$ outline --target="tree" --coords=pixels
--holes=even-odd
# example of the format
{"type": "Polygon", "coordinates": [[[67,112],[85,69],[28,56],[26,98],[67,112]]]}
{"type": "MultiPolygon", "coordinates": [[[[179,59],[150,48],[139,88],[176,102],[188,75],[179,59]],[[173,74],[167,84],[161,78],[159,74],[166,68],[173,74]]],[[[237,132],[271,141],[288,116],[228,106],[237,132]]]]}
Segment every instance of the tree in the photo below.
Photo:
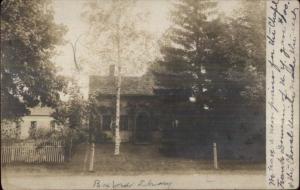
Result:
{"type": "Polygon", "coordinates": [[[228,44],[226,54],[231,58],[227,61],[234,63],[235,67],[231,67],[227,74],[228,78],[236,83],[243,83],[244,85],[241,95],[247,103],[260,102],[261,106],[264,107],[265,97],[265,57],[266,51],[265,38],[265,17],[266,13],[265,8],[265,2],[261,1],[243,1],[242,5],[236,12],[236,17],[230,20],[228,31],[232,36],[231,38],[227,38],[228,44]]]}
{"type": "Polygon", "coordinates": [[[59,101],[59,92],[63,90],[65,83],[62,76],[57,76],[55,66],[51,59],[55,52],[55,46],[63,43],[62,37],[66,30],[64,26],[58,25],[54,22],[53,12],[50,7],[50,1],[5,0],[1,2],[1,119],[16,121],[21,117],[29,113],[29,108],[40,104],[43,106],[55,107],[59,101]]]}
{"type": "MultiPolygon", "coordinates": [[[[208,118],[207,122],[202,117],[200,123],[196,124],[191,132],[189,137],[195,134],[201,125],[205,126],[207,130],[211,128],[216,135],[219,127],[224,129],[227,126],[234,126],[232,116],[240,114],[236,108],[240,108],[249,109],[245,105],[260,104],[263,108],[264,96],[264,78],[265,44],[264,31],[265,20],[264,6],[260,6],[260,2],[254,1],[244,2],[239,12],[236,12],[235,18],[230,18],[220,14],[216,10],[217,3],[214,1],[180,1],[174,5],[171,15],[173,23],[172,27],[167,32],[161,45],[161,49],[162,57],[157,60],[152,69],[156,77],[158,88],[166,90],[170,92],[176,90],[192,89],[192,93],[198,100],[193,104],[188,104],[188,100],[184,103],[186,107],[190,107],[198,111],[199,116],[206,115],[208,118]]],[[[168,102],[169,111],[176,114],[176,110],[181,111],[183,105],[172,102],[168,102]]]]}
{"type": "Polygon", "coordinates": [[[140,23],[145,24],[147,13],[142,12],[136,5],[136,1],[127,0],[129,1],[112,0],[114,1],[91,1],[87,3],[87,9],[83,16],[89,21],[92,37],[89,43],[95,53],[100,61],[108,65],[110,64],[117,65],[117,80],[116,95],[115,138],[115,155],[119,155],[119,150],[121,141],[119,132],[120,120],[120,104],[121,92],[122,74],[125,69],[124,64],[131,65],[140,66],[141,62],[149,61],[148,52],[149,49],[147,45],[150,38],[149,34],[141,27],[140,23]]]}
{"type": "Polygon", "coordinates": [[[222,30],[222,26],[216,16],[216,9],[217,3],[212,1],[180,1],[174,4],[174,8],[171,13],[171,17],[173,24],[165,36],[165,40],[161,47],[162,59],[159,59],[154,67],[157,78],[157,84],[163,88],[182,89],[193,89],[193,94],[207,100],[203,101],[196,101],[199,105],[199,109],[204,110],[204,104],[211,104],[210,96],[215,91],[212,87],[211,82],[218,73],[210,71],[216,69],[215,64],[218,60],[212,60],[211,52],[213,44],[218,41],[218,35],[215,33],[222,30]],[[173,80],[163,79],[164,77],[179,78],[181,80],[173,80]]]}
{"type": "Polygon", "coordinates": [[[264,88],[263,84],[265,71],[264,63],[265,59],[265,32],[264,28],[265,22],[265,11],[263,2],[245,1],[239,11],[236,12],[235,18],[230,18],[217,14],[216,9],[216,2],[212,1],[179,1],[174,7],[171,18],[174,24],[170,29],[165,37],[165,42],[161,46],[162,59],[159,59],[154,67],[156,73],[167,76],[176,75],[181,77],[186,76],[181,80],[166,80],[158,78],[158,85],[163,87],[182,88],[192,88],[195,94],[202,97],[203,102],[213,111],[222,102],[236,100],[246,101],[250,99],[254,100],[263,99],[264,93],[264,88]]]}
{"type": "Polygon", "coordinates": [[[68,92],[69,96],[68,101],[60,101],[53,114],[52,115],[55,119],[57,123],[64,126],[68,126],[69,128],[74,129],[82,127],[87,119],[88,115],[87,104],[87,102],[82,99],[82,94],[81,96],[80,90],[75,81],[72,81],[68,88],[68,92]]]}
{"type": "Polygon", "coordinates": [[[80,90],[75,81],[71,81],[68,90],[69,97],[68,101],[62,101],[56,106],[55,111],[52,115],[56,123],[62,126],[61,131],[64,137],[68,151],[68,158],[70,158],[74,140],[78,143],[82,143],[85,139],[86,128],[89,114],[88,103],[82,99],[82,94],[81,96],[80,90]],[[79,137],[83,135],[85,137],[79,137]]]}

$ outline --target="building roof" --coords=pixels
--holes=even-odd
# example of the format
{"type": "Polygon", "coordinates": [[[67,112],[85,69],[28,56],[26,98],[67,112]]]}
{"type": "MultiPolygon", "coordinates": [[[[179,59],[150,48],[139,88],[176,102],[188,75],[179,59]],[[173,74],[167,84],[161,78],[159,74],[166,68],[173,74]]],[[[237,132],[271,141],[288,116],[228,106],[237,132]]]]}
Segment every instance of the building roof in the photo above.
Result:
{"type": "MultiPolygon", "coordinates": [[[[154,85],[153,75],[149,74],[145,74],[145,75],[139,77],[125,76],[122,77],[121,90],[121,94],[124,95],[143,95],[145,96],[154,95],[153,89],[154,85]]],[[[117,80],[116,76],[99,76],[91,75],[89,81],[89,93],[91,94],[95,92],[96,92],[102,95],[115,95],[117,90],[116,88],[117,80]]]]}
{"type": "Polygon", "coordinates": [[[28,116],[50,116],[54,111],[55,110],[49,107],[45,107],[37,106],[33,108],[30,108],[30,115],[28,116]]]}

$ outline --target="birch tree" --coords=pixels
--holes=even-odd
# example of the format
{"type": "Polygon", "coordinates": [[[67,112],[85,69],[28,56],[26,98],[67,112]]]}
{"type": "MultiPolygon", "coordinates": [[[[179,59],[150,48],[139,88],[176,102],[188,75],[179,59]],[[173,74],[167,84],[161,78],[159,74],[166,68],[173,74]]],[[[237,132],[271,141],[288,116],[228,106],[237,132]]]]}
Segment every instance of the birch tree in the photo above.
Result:
{"type": "Polygon", "coordinates": [[[128,68],[133,67],[142,69],[143,63],[151,61],[150,55],[151,53],[151,35],[145,30],[146,26],[147,13],[139,8],[136,1],[129,0],[123,1],[118,0],[106,1],[99,0],[97,1],[91,1],[87,2],[86,10],[83,14],[83,16],[88,22],[90,26],[90,40],[87,45],[91,47],[91,51],[94,53],[101,63],[108,65],[112,64],[117,66],[116,104],[115,121],[115,149],[114,154],[119,155],[121,142],[120,133],[120,111],[121,94],[122,74],[128,72],[128,68]]]}

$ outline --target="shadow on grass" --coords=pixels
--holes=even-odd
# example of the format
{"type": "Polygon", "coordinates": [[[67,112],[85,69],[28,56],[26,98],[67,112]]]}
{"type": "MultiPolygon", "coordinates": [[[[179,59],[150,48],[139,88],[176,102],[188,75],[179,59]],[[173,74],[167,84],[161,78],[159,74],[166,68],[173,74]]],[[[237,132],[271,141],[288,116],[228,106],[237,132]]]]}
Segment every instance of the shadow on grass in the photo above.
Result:
{"type": "Polygon", "coordinates": [[[40,175],[56,175],[60,174],[69,175],[129,175],[154,174],[194,174],[206,172],[228,172],[236,170],[243,170],[246,172],[261,172],[265,170],[265,163],[255,162],[249,162],[238,160],[219,160],[219,170],[213,169],[213,160],[192,159],[173,157],[167,157],[160,154],[157,145],[134,145],[125,143],[121,145],[120,154],[117,156],[113,155],[114,148],[114,144],[97,144],[95,148],[94,167],[94,172],[92,173],[85,170],[84,172],[83,168],[88,168],[89,160],[85,163],[84,162],[89,145],[85,144],[78,145],[75,150],[76,150],[71,160],[60,164],[16,164],[2,166],[5,172],[10,172],[23,173],[23,172],[40,175]]]}

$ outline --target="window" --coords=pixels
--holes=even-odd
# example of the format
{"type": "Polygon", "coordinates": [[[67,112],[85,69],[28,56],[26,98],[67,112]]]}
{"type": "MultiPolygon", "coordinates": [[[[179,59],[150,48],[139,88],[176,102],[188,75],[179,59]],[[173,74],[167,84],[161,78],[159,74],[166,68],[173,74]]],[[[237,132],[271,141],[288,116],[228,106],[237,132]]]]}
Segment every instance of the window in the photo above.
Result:
{"type": "MultiPolygon", "coordinates": [[[[103,115],[102,126],[102,130],[111,130],[111,127],[113,127],[111,123],[112,121],[112,116],[110,115],[103,115]]],[[[128,116],[126,115],[122,115],[120,118],[120,130],[128,130],[128,116]]]]}
{"type": "Polygon", "coordinates": [[[126,115],[122,115],[120,119],[120,130],[128,130],[128,116],[126,115]]]}
{"type": "Polygon", "coordinates": [[[50,130],[53,131],[55,130],[55,121],[53,119],[50,123],[50,130]]]}
{"type": "Polygon", "coordinates": [[[29,131],[29,137],[34,138],[36,133],[37,125],[37,121],[31,121],[31,123],[29,131]]]}
{"type": "Polygon", "coordinates": [[[102,128],[104,130],[110,130],[111,120],[111,116],[109,115],[103,115],[102,128]]]}
{"type": "Polygon", "coordinates": [[[31,128],[36,128],[37,124],[37,121],[31,121],[31,128]]]}

